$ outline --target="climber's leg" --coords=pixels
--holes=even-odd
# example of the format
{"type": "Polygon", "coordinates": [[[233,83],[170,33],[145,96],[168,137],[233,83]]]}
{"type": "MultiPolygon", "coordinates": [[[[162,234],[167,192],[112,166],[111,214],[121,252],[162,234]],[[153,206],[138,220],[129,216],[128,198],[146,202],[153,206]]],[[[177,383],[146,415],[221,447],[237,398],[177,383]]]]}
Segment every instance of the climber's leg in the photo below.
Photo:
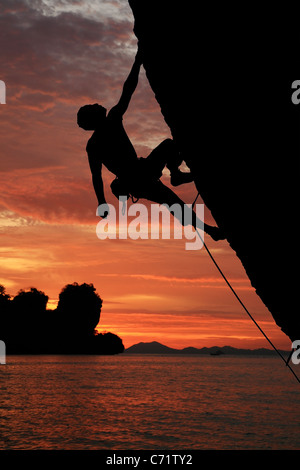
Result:
{"type": "MultiPolygon", "coordinates": [[[[166,204],[170,209],[172,205],[177,204],[181,207],[181,215],[186,214],[187,207],[183,201],[169,188],[162,183],[160,180],[150,184],[146,184],[139,188],[137,192],[132,194],[136,197],[142,198],[161,204],[166,204]]],[[[213,227],[206,224],[197,217],[196,213],[190,208],[190,217],[185,221],[183,216],[177,217],[180,222],[184,225],[193,225],[193,227],[198,229],[203,230],[212,237],[215,241],[226,238],[221,234],[221,230],[217,227],[213,227]]],[[[176,217],[178,213],[174,212],[174,216],[176,217]]]]}
{"type": "Polygon", "coordinates": [[[160,175],[160,177],[165,166],[170,170],[171,176],[171,183],[173,186],[177,186],[181,184],[192,182],[193,180],[191,173],[182,172],[178,169],[182,162],[182,158],[180,154],[177,149],[176,145],[172,139],[166,139],[158,145],[150,154],[147,158],[147,163],[152,170],[160,175]]]}

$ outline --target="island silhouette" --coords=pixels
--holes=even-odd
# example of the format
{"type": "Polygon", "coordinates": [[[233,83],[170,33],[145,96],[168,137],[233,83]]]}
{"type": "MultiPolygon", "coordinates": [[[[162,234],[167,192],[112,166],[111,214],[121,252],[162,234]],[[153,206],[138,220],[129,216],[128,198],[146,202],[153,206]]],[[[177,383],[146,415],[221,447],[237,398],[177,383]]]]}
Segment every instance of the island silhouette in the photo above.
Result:
{"type": "MultiPolygon", "coordinates": [[[[63,287],[60,293],[57,308],[53,310],[46,309],[49,298],[44,292],[33,287],[26,290],[22,289],[13,297],[7,293],[4,286],[0,284],[0,339],[5,342],[7,354],[30,354],[34,355],[49,354],[76,354],[111,355],[123,353],[130,354],[189,355],[258,355],[271,356],[275,354],[274,350],[265,348],[251,349],[243,349],[230,346],[217,346],[197,348],[193,347],[187,347],[180,349],[169,347],[156,341],[148,342],[140,342],[125,349],[122,340],[118,335],[108,332],[99,333],[96,329],[99,323],[102,305],[103,301],[92,284],[74,282],[63,287]]],[[[282,355],[288,355],[289,351],[282,351],[282,355]]]]}
{"type": "Polygon", "coordinates": [[[6,343],[6,354],[98,354],[105,355],[118,354],[124,351],[124,346],[120,337],[110,332],[98,333],[96,329],[100,319],[100,315],[103,301],[92,284],[74,282],[64,286],[60,293],[57,307],[54,311],[47,309],[48,297],[45,293],[33,287],[27,290],[22,289],[13,297],[7,294],[4,286],[0,284],[0,339],[6,343]]]}
{"type": "MultiPolygon", "coordinates": [[[[221,347],[217,346],[197,348],[193,347],[187,347],[180,349],[169,347],[156,341],[150,342],[140,342],[125,349],[124,354],[147,354],[170,355],[211,355],[215,356],[224,355],[228,356],[232,355],[265,356],[273,356],[277,353],[274,350],[265,348],[250,349],[236,348],[229,346],[223,346],[221,347]]],[[[280,351],[285,356],[289,355],[289,351],[280,351]]]]}

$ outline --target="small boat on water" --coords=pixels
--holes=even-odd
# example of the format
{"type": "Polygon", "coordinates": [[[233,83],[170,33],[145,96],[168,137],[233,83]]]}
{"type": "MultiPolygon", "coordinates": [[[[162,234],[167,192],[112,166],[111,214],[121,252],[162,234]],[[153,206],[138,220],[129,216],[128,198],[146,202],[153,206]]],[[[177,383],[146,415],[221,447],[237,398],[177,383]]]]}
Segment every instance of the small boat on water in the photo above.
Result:
{"type": "Polygon", "coordinates": [[[213,351],[209,354],[213,356],[218,356],[224,354],[221,350],[217,349],[219,350],[213,351]]]}

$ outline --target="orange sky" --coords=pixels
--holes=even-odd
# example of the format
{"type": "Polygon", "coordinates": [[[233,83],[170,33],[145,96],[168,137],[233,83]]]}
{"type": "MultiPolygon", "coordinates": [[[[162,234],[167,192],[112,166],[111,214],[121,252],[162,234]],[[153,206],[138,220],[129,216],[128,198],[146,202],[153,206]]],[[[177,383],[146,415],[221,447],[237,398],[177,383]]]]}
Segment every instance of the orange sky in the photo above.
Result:
{"type": "MultiPolygon", "coordinates": [[[[269,346],[249,319],[223,281],[203,249],[199,251],[185,251],[185,240],[98,240],[95,227],[100,219],[96,216],[97,203],[93,190],[85,150],[86,142],[90,135],[77,127],[76,114],[79,107],[87,103],[99,102],[109,109],[119,98],[123,82],[129,71],[136,51],[136,39],[132,32],[133,20],[130,9],[125,1],[89,2],[70,1],[66,2],[11,0],[0,14],[0,34],[2,47],[0,53],[0,77],[7,85],[7,104],[0,107],[1,170],[0,175],[1,193],[0,198],[1,264],[0,281],[13,296],[22,288],[35,287],[45,292],[50,298],[48,308],[54,308],[60,291],[66,283],[81,282],[93,283],[104,302],[99,328],[120,335],[126,348],[140,341],[159,341],[172,347],[226,345],[251,348],[269,346]]],[[[170,134],[142,69],[138,86],[123,123],[140,156],[146,157],[154,147],[170,134]]],[[[242,299],[261,326],[279,348],[290,349],[290,341],[275,324],[269,312],[254,292],[240,263],[226,242],[214,243],[208,236],[205,241],[242,299]]],[[[197,194],[192,183],[176,191],[187,203],[191,203],[197,194]]],[[[105,170],[106,193],[108,202],[115,201],[109,193],[109,183],[114,176],[105,170]]],[[[212,216],[205,210],[206,222],[213,223],[212,216]]],[[[163,181],[169,185],[167,170],[163,181]]]]}

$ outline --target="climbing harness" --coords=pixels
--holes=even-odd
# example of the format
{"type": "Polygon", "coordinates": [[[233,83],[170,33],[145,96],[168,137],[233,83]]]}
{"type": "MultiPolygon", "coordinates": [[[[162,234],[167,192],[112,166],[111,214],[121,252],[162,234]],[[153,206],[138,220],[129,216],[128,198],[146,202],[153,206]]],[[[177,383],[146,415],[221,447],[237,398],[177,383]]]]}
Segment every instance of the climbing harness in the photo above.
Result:
{"type": "MultiPolygon", "coordinates": [[[[126,210],[126,201],[123,201],[122,208],[122,214],[124,217],[126,210]]],[[[134,204],[138,202],[139,200],[139,198],[135,198],[130,194],[129,193],[129,197],[134,204]]]]}
{"type": "MultiPolygon", "coordinates": [[[[292,352],[289,357],[287,361],[280,352],[271,341],[250,313],[228,280],[216,261],[210,251],[208,247],[205,243],[197,228],[196,227],[196,231],[199,237],[202,242],[205,249],[215,266],[232,292],[247,314],[262,334],[268,342],[284,362],[285,364],[290,370],[298,382],[300,383],[300,379],[299,378],[289,364],[289,361],[291,357],[293,352],[292,352]]],[[[199,195],[199,192],[197,196],[193,204],[195,203],[199,195]]]]}

